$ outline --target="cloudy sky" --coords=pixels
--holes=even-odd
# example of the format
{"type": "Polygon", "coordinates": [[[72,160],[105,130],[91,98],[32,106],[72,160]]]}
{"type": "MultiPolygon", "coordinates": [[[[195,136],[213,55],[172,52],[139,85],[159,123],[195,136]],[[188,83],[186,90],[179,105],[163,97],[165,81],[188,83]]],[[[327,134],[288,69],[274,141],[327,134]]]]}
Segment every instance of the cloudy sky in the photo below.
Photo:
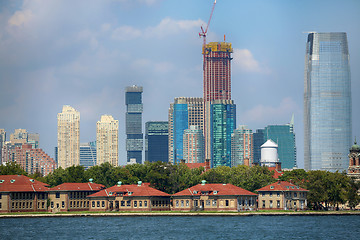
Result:
{"type": "MultiPolygon", "coordinates": [[[[61,112],[63,105],[71,105],[81,113],[81,142],[93,141],[96,137],[96,124],[102,114],[110,114],[119,120],[119,140],[120,164],[126,163],[125,140],[125,114],[124,87],[135,84],[143,86],[144,122],[152,120],[167,120],[168,104],[176,97],[202,97],[202,59],[201,50],[202,40],[197,36],[201,26],[206,25],[214,0],[19,0],[8,1],[1,0],[0,7],[0,128],[4,128],[9,136],[16,128],[24,128],[31,132],[40,134],[40,145],[50,156],[54,157],[54,148],[57,144],[57,113],[61,112]]],[[[353,135],[360,136],[360,95],[356,93],[360,88],[360,0],[218,0],[215,9],[208,35],[208,41],[222,41],[225,33],[227,41],[232,43],[234,50],[232,66],[232,97],[237,105],[237,124],[245,124],[254,130],[270,124],[287,124],[294,112],[299,167],[303,167],[303,85],[306,32],[347,32],[350,52],[353,107],[353,135]]]]}

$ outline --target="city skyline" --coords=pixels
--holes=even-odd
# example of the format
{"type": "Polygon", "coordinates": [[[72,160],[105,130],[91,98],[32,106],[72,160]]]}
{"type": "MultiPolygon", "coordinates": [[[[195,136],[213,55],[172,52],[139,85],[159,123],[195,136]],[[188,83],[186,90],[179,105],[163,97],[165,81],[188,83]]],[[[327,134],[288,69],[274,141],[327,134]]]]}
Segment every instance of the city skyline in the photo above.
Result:
{"type": "MultiPolygon", "coordinates": [[[[125,117],[124,88],[135,84],[144,87],[143,100],[144,104],[143,121],[166,121],[169,103],[176,97],[202,97],[202,40],[197,37],[201,25],[206,25],[213,1],[131,1],[123,0],[98,2],[76,1],[69,9],[69,4],[61,1],[23,1],[1,2],[0,7],[0,47],[1,57],[0,127],[9,133],[21,127],[40,134],[40,147],[54,159],[54,148],[57,144],[56,115],[63,105],[69,104],[81,113],[80,142],[93,141],[96,137],[96,122],[101,115],[110,114],[119,120],[119,161],[121,165],[126,164],[125,135],[125,117]]],[[[303,84],[306,31],[327,32],[347,32],[350,52],[350,65],[352,80],[352,89],[360,89],[360,48],[357,44],[360,40],[359,15],[360,3],[356,1],[305,1],[298,2],[280,1],[224,1],[218,0],[208,34],[208,41],[222,41],[225,33],[227,42],[231,42],[234,49],[232,65],[232,97],[237,105],[237,124],[243,124],[254,130],[273,124],[284,124],[294,112],[298,166],[303,168],[303,84]]],[[[360,117],[360,109],[355,108],[360,96],[353,94],[353,135],[360,136],[360,126],[354,121],[360,117]]]]}

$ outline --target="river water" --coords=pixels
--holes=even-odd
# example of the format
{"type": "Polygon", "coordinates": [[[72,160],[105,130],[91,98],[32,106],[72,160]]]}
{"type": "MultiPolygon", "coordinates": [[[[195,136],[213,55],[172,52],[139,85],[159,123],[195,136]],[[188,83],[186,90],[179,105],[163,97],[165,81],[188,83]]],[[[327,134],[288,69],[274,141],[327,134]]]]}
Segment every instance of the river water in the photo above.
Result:
{"type": "Polygon", "coordinates": [[[96,217],[85,217],[23,218],[12,218],[0,219],[0,239],[360,239],[360,216],[351,215],[353,216],[152,216],[146,217],[142,216],[96,217]]]}

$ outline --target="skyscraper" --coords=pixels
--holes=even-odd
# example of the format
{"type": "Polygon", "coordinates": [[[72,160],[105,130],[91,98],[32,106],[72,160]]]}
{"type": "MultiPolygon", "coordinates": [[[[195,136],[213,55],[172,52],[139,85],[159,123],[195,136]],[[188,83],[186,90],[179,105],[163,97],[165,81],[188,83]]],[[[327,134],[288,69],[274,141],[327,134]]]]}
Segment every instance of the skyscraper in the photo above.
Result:
{"type": "Polygon", "coordinates": [[[236,123],[236,106],[232,100],[213,100],[211,106],[209,117],[210,121],[210,127],[211,131],[210,138],[211,153],[210,157],[211,161],[211,167],[226,166],[231,167],[231,135],[235,129],[236,123]]]}
{"type": "Polygon", "coordinates": [[[168,162],[168,121],[150,121],[145,123],[145,161],[153,162],[160,161],[164,162],[168,162]]]}
{"type": "Polygon", "coordinates": [[[0,165],[2,162],[2,150],[5,144],[6,140],[6,131],[4,129],[0,129],[0,165]]]}
{"type": "Polygon", "coordinates": [[[204,119],[203,105],[204,103],[202,98],[190,97],[180,97],[174,99],[174,103],[170,103],[169,114],[169,162],[174,163],[180,163],[180,160],[184,160],[183,151],[183,138],[184,130],[189,128],[191,126],[198,126],[202,131],[203,127],[203,117],[204,119]]]}
{"type": "Polygon", "coordinates": [[[304,161],[305,169],[310,170],[319,170],[340,171],[347,170],[348,166],[348,150],[351,145],[352,122],[351,101],[351,87],[348,46],[346,33],[310,33],[307,40],[305,62],[304,91],[304,161]]]}
{"type": "Polygon", "coordinates": [[[114,118],[110,115],[102,115],[100,121],[97,122],[97,135],[96,140],[97,152],[96,150],[97,158],[97,165],[107,162],[114,166],[118,166],[118,129],[119,123],[118,125],[118,120],[114,120],[114,118]]]}
{"type": "Polygon", "coordinates": [[[142,114],[143,110],[142,97],[143,87],[134,85],[132,86],[126,87],[125,94],[125,102],[127,107],[126,118],[126,133],[127,137],[126,141],[127,163],[134,162],[142,164],[143,139],[142,124],[142,114]]]}
{"type": "Polygon", "coordinates": [[[202,163],[205,161],[204,140],[204,136],[202,131],[199,126],[190,125],[188,129],[184,130],[183,139],[183,156],[186,164],[187,163],[202,163]]]}
{"type": "Polygon", "coordinates": [[[80,145],[80,165],[84,166],[86,170],[87,169],[96,165],[97,161],[96,152],[96,141],[92,141],[94,142],[82,143],[80,145]]]}
{"type": "Polygon", "coordinates": [[[282,168],[288,169],[292,169],[297,166],[296,155],[296,148],[293,117],[289,124],[279,125],[268,125],[264,130],[264,142],[270,139],[278,145],[278,157],[281,164],[282,168]]]}
{"type": "Polygon", "coordinates": [[[248,127],[244,125],[240,125],[237,129],[236,128],[231,136],[231,166],[243,165],[244,163],[244,159],[249,159],[249,163],[250,165],[253,161],[253,135],[252,130],[247,128],[248,127]]]}
{"type": "Polygon", "coordinates": [[[267,141],[265,140],[264,142],[264,129],[257,129],[255,133],[253,133],[253,163],[260,164],[261,156],[261,145],[262,145],[267,141]]]}
{"type": "MultiPolygon", "coordinates": [[[[231,61],[232,59],[231,54],[233,51],[231,43],[221,42],[211,42],[203,46],[202,53],[204,57],[203,68],[203,83],[204,91],[203,89],[204,99],[204,124],[205,146],[205,159],[211,159],[212,165],[216,166],[219,164],[218,160],[214,160],[218,162],[215,164],[213,158],[216,150],[217,151],[221,149],[215,150],[218,146],[214,146],[213,137],[214,128],[212,129],[214,121],[212,113],[220,107],[219,103],[213,106],[215,100],[224,100],[231,101],[231,61]]],[[[230,161],[231,156],[228,156],[228,160],[230,161]]],[[[225,141],[220,139],[219,139],[216,141],[225,141]]],[[[229,135],[229,144],[231,141],[229,135]]],[[[224,163],[224,160],[220,161],[224,163]]],[[[230,167],[230,162],[228,164],[230,167]]]]}
{"type": "Polygon", "coordinates": [[[80,164],[80,147],[79,149],[80,141],[80,113],[70,106],[68,105],[64,105],[61,113],[58,113],[57,120],[58,118],[58,167],[62,167],[64,169],[71,166],[80,164]]]}

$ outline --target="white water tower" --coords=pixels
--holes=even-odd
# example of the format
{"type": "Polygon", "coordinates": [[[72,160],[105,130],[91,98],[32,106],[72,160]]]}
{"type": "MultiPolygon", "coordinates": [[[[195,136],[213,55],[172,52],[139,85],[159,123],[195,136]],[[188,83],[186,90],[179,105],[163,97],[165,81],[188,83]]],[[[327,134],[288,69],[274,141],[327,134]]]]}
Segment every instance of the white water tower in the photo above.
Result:
{"type": "Polygon", "coordinates": [[[270,139],[269,138],[261,147],[261,166],[273,167],[279,162],[278,155],[278,146],[275,142],[270,139]]]}

